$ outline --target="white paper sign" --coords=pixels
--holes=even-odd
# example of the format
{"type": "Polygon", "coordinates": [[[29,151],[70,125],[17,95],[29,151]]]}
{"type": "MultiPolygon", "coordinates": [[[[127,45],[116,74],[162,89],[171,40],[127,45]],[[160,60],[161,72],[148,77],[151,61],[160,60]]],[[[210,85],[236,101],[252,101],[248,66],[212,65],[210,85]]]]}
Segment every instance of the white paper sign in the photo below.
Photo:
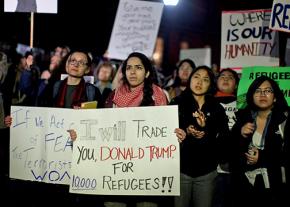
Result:
{"type": "Polygon", "coordinates": [[[269,23],[271,14],[271,10],[248,10],[246,11],[230,11],[222,13],[222,27],[221,50],[221,68],[239,68],[251,66],[279,66],[279,50],[278,33],[269,29],[269,23]]]}
{"type": "Polygon", "coordinates": [[[177,106],[158,106],[154,107],[140,107],[96,110],[85,115],[82,111],[76,110],[80,119],[77,130],[78,138],[74,143],[70,190],[71,193],[94,194],[123,195],[179,195],[180,191],[179,187],[180,183],[179,144],[174,129],[178,127],[178,110],[177,106]]]}
{"type": "Polygon", "coordinates": [[[120,0],[112,32],[108,50],[108,57],[122,60],[126,59],[129,54],[134,51],[141,52],[150,57],[152,56],[160,23],[162,13],[163,5],[162,3],[142,1],[120,0]]]}
{"type": "Polygon", "coordinates": [[[4,0],[4,11],[7,12],[27,12],[46,13],[57,13],[57,12],[58,0],[4,0]]]}
{"type": "Polygon", "coordinates": [[[209,48],[196,48],[192,49],[184,49],[180,50],[180,61],[187,58],[191,59],[195,64],[197,67],[203,65],[207,65],[205,66],[211,67],[211,49],[209,48]]]}
{"type": "Polygon", "coordinates": [[[290,23],[289,19],[290,13],[290,0],[274,0],[273,3],[271,15],[270,25],[269,27],[274,30],[282,31],[286,32],[290,32],[290,23]]]}
{"type": "Polygon", "coordinates": [[[98,194],[117,194],[124,195],[128,194],[149,195],[179,195],[180,180],[179,147],[174,129],[178,127],[178,111],[177,106],[140,107],[108,109],[92,109],[80,110],[57,108],[11,106],[11,114],[13,121],[10,131],[10,178],[60,184],[71,184],[71,192],[75,193],[98,194]],[[79,139],[74,143],[73,164],[72,161],[72,144],[67,129],[76,129],[79,139]]]}
{"type": "Polygon", "coordinates": [[[69,134],[66,130],[76,127],[74,119],[73,110],[71,109],[46,108],[34,107],[29,107],[11,106],[11,114],[13,121],[13,123],[10,129],[10,177],[12,178],[35,181],[40,181],[50,183],[65,184],[69,184],[72,152],[72,143],[69,134]]]}
{"type": "MultiPolygon", "coordinates": [[[[87,82],[93,84],[94,84],[94,76],[85,76],[83,77],[86,83],[87,82]]],[[[64,80],[67,76],[68,78],[68,74],[61,74],[61,78],[59,79],[64,80]]]]}

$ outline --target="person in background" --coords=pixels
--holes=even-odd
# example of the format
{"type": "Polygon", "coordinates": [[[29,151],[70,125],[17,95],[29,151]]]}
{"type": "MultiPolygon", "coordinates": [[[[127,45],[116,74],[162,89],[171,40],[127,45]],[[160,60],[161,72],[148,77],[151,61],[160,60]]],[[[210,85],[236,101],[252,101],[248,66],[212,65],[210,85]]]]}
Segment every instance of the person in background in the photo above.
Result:
{"type": "Polygon", "coordinates": [[[181,142],[180,149],[181,184],[180,189],[180,196],[175,196],[175,207],[187,207],[191,206],[198,207],[212,207],[214,192],[216,186],[217,168],[219,159],[226,159],[225,149],[227,144],[229,131],[228,126],[228,120],[224,109],[217,101],[214,97],[215,91],[215,78],[211,69],[206,66],[199,66],[193,70],[189,77],[185,90],[178,96],[173,99],[170,104],[174,105],[178,105],[179,111],[179,116],[180,128],[184,130],[187,134],[185,139],[181,142]]]}
{"type": "Polygon", "coordinates": [[[5,80],[6,76],[8,72],[8,66],[7,57],[5,53],[1,52],[0,53],[0,129],[6,128],[5,124],[4,123],[4,114],[5,116],[4,107],[3,94],[2,90],[3,84],[5,80]]]}
{"type": "Polygon", "coordinates": [[[79,51],[75,51],[70,54],[66,62],[66,70],[68,77],[61,81],[55,82],[53,90],[54,106],[64,108],[79,108],[82,102],[95,101],[100,101],[101,97],[100,91],[90,83],[85,83],[84,76],[90,72],[90,68],[92,61],[87,52],[79,51]]]}
{"type": "MultiPolygon", "coordinates": [[[[236,96],[239,79],[238,75],[233,69],[228,68],[223,70],[218,74],[217,81],[217,92],[215,96],[218,102],[223,106],[228,117],[228,124],[230,131],[236,120],[235,115],[237,111],[237,100],[236,96]]],[[[217,185],[213,207],[227,207],[231,206],[231,178],[229,166],[229,162],[225,163],[219,163],[217,170],[218,174],[217,181],[217,185]]],[[[234,137],[230,137],[230,139],[234,139],[234,137]]]]}
{"type": "Polygon", "coordinates": [[[1,166],[2,164],[0,171],[0,183],[2,184],[8,174],[9,164],[8,166],[9,160],[9,134],[8,130],[7,130],[4,122],[5,112],[5,96],[3,88],[5,79],[8,72],[8,63],[7,56],[4,52],[0,52],[0,132],[1,136],[0,149],[0,156],[1,166]]]}
{"type": "Polygon", "coordinates": [[[112,81],[114,77],[114,70],[115,70],[113,66],[110,62],[104,62],[100,64],[94,72],[94,76],[96,81],[95,84],[95,85],[100,91],[102,95],[102,100],[106,100],[112,90],[112,81]]]}
{"type": "MultiPolygon", "coordinates": [[[[121,68],[122,76],[122,81],[120,85],[115,89],[112,92],[107,99],[105,103],[105,108],[135,107],[142,106],[158,106],[167,105],[167,99],[161,88],[153,83],[153,68],[151,62],[144,54],[137,52],[132,52],[128,57],[123,63],[121,68]]],[[[119,197],[116,196],[112,197],[107,197],[106,202],[104,202],[104,206],[109,207],[124,207],[130,205],[135,205],[138,207],[154,207],[158,206],[158,197],[147,196],[124,197],[119,197]]],[[[181,129],[174,129],[179,141],[183,140],[185,137],[185,132],[181,129]]],[[[74,130],[69,130],[70,135],[73,141],[77,138],[77,132],[74,130]]]]}
{"type": "Polygon", "coordinates": [[[181,93],[186,87],[187,82],[189,77],[191,73],[195,68],[196,67],[194,62],[192,60],[188,59],[184,59],[178,64],[177,71],[177,75],[175,78],[173,85],[166,89],[168,91],[170,100],[175,97],[181,94],[181,93]]]}
{"type": "Polygon", "coordinates": [[[99,88],[99,89],[102,94],[104,90],[106,88],[112,89],[112,81],[114,77],[114,69],[113,65],[109,62],[104,62],[100,64],[95,71],[94,78],[95,76],[96,83],[95,81],[95,86],[99,88]]]}
{"type": "Polygon", "coordinates": [[[289,177],[286,177],[285,170],[289,169],[289,129],[286,133],[287,122],[289,124],[289,108],[282,92],[276,82],[270,78],[265,76],[261,76],[254,80],[250,86],[246,95],[247,106],[236,114],[237,120],[232,129],[232,134],[235,139],[232,164],[233,168],[232,173],[235,186],[236,194],[235,202],[234,206],[243,206],[252,207],[261,206],[265,207],[280,206],[286,206],[282,203],[285,197],[290,197],[283,190],[284,183],[287,182],[289,187],[289,177]]]}
{"type": "Polygon", "coordinates": [[[21,105],[26,106],[35,106],[36,97],[37,97],[38,86],[38,82],[40,75],[40,71],[36,64],[35,65],[35,60],[32,52],[29,51],[25,53],[25,68],[21,75],[19,85],[19,89],[21,93],[21,97],[23,98],[21,105]]]}

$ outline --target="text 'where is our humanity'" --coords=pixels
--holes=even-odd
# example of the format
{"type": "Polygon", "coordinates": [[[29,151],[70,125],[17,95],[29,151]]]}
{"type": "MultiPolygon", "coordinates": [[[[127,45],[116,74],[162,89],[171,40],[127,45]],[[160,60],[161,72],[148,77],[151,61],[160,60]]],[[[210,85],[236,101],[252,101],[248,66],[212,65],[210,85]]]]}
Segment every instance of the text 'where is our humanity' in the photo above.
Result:
{"type": "Polygon", "coordinates": [[[116,109],[95,110],[94,113],[89,113],[85,116],[81,113],[77,130],[78,138],[74,143],[73,152],[70,192],[77,193],[95,194],[138,195],[179,195],[179,144],[173,129],[178,128],[178,117],[177,106],[163,106],[161,107],[139,107],[116,109]]]}
{"type": "Polygon", "coordinates": [[[223,12],[222,31],[224,31],[222,37],[222,58],[228,60],[237,58],[245,56],[260,56],[275,57],[278,50],[278,40],[276,36],[276,32],[269,29],[269,25],[271,14],[271,10],[250,10],[246,11],[228,12],[223,12]]]}

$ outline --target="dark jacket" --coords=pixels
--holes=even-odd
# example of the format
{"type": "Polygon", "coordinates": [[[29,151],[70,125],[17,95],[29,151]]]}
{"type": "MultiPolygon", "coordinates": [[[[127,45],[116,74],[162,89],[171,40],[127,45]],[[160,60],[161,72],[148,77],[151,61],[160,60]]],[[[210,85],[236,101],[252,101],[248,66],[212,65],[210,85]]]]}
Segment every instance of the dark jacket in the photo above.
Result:
{"type": "Polygon", "coordinates": [[[253,165],[247,165],[246,161],[247,162],[245,154],[248,150],[248,146],[252,140],[252,136],[246,138],[242,137],[241,132],[241,128],[248,122],[253,122],[253,112],[248,109],[244,109],[239,111],[236,115],[237,117],[237,121],[232,130],[233,136],[236,141],[234,145],[232,165],[235,179],[243,179],[245,171],[253,170],[259,168],[266,168],[268,172],[268,176],[270,185],[270,188],[280,188],[282,181],[282,175],[281,166],[286,167],[286,170],[289,170],[289,128],[287,133],[286,130],[287,126],[285,125],[288,118],[288,129],[289,127],[289,112],[284,112],[276,110],[273,110],[271,114],[268,126],[264,135],[264,149],[259,151],[259,156],[257,164],[253,165]]]}
{"type": "MultiPolygon", "coordinates": [[[[216,170],[218,162],[227,162],[227,147],[229,131],[228,126],[228,120],[223,107],[216,101],[214,97],[206,96],[205,104],[203,105],[202,110],[206,117],[206,125],[204,128],[196,127],[205,132],[205,136],[200,139],[196,138],[191,135],[187,135],[186,139],[182,142],[180,150],[181,150],[181,172],[192,177],[202,176],[216,170]]],[[[179,111],[179,121],[180,127],[186,131],[186,128],[190,125],[199,126],[192,114],[198,110],[198,105],[192,94],[183,92],[180,96],[178,96],[171,101],[170,105],[178,105],[179,111]]]]}
{"type": "MultiPolygon", "coordinates": [[[[103,106],[103,101],[101,97],[101,94],[98,88],[93,85],[93,84],[86,82],[85,85],[85,94],[81,96],[83,96],[85,97],[84,102],[95,101],[99,102],[98,103],[97,107],[100,108],[104,107],[103,106]]],[[[56,103],[58,95],[59,95],[61,84],[64,80],[60,80],[55,83],[53,89],[53,97],[54,103],[56,103]]]]}

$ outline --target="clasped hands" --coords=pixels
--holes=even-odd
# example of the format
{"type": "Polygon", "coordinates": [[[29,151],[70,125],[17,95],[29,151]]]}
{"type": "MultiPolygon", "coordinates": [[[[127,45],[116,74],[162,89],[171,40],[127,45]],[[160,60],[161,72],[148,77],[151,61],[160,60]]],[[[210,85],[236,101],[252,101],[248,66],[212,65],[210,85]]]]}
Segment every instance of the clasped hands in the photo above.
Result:
{"type": "MultiPolygon", "coordinates": [[[[195,127],[193,125],[189,125],[186,129],[187,134],[190,135],[194,136],[194,137],[199,139],[203,137],[204,137],[205,133],[204,131],[199,130],[195,127]]],[[[198,111],[192,113],[193,117],[195,117],[197,122],[200,127],[205,127],[206,123],[206,118],[203,112],[199,109],[198,111]]]]}

